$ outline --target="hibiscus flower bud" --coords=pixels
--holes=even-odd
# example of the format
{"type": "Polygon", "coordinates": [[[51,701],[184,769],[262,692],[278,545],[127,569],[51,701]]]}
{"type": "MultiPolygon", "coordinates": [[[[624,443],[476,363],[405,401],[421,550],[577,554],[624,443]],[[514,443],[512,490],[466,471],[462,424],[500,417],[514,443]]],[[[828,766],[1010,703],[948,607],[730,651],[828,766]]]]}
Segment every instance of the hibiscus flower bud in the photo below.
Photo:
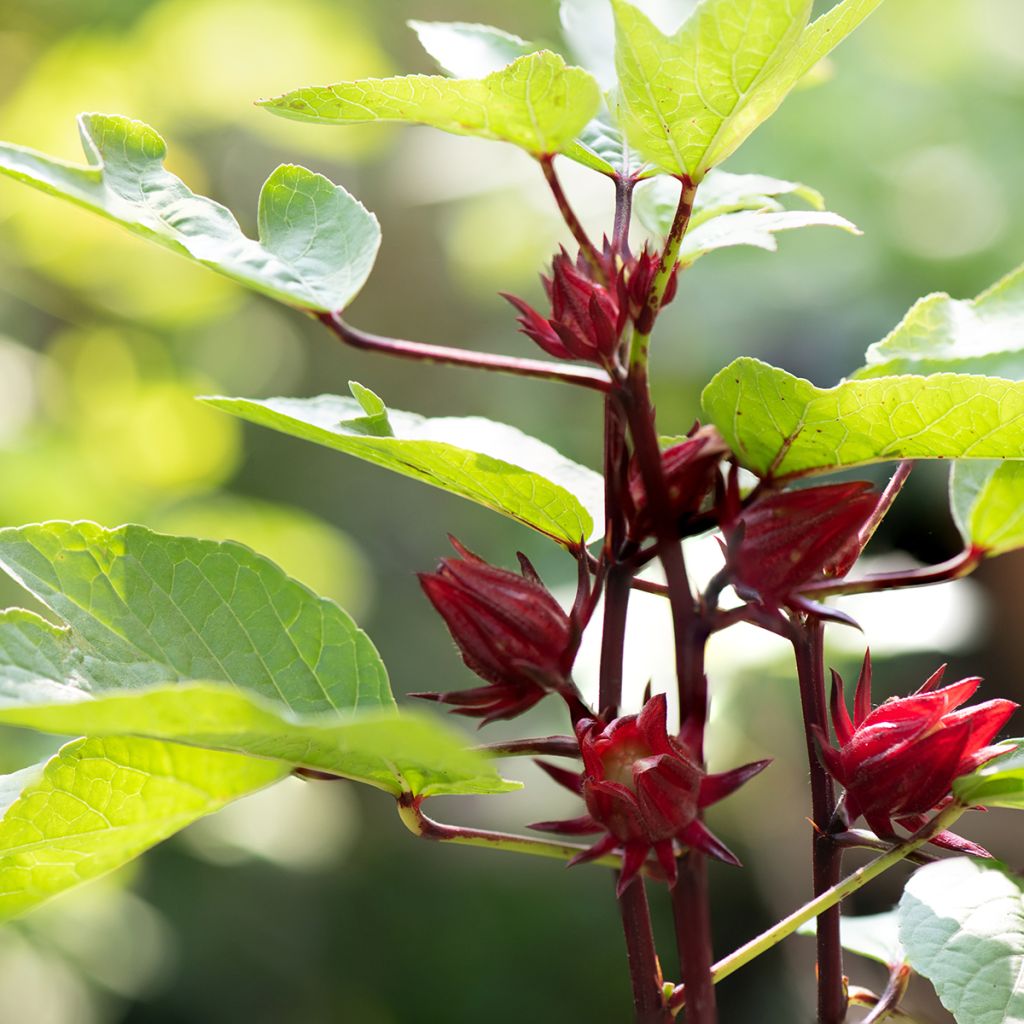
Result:
{"type": "Polygon", "coordinates": [[[565,686],[574,653],[575,633],[569,618],[523,556],[523,575],[489,565],[451,538],[459,557],[442,559],[436,572],[418,575],[424,592],[446,623],[466,665],[489,684],[474,690],[414,695],[452,705],[455,713],[484,719],[484,723],[517,715],[536,704],[546,693],[565,686]]]}
{"type": "MultiPolygon", "coordinates": [[[[878,837],[893,838],[893,820],[914,832],[925,823],[927,815],[948,803],[954,779],[971,772],[1001,752],[1001,747],[988,745],[1018,707],[1014,702],[997,698],[967,709],[955,710],[973,695],[982,680],[970,677],[936,690],[945,668],[940,668],[910,697],[890,699],[872,710],[870,655],[866,655],[856,691],[854,718],[850,717],[844,699],[842,678],[833,671],[831,714],[839,749],[831,747],[822,729],[816,732],[824,767],[846,789],[845,812],[851,822],[862,815],[878,837]]],[[[937,845],[986,857],[986,850],[947,831],[930,840],[937,845]]]]}
{"type": "MultiPolygon", "coordinates": [[[[638,331],[645,334],[651,332],[656,311],[651,309],[649,303],[650,295],[661,260],[660,253],[650,251],[646,243],[639,256],[624,268],[621,276],[624,280],[630,315],[634,321],[638,331]]],[[[676,265],[669,276],[659,309],[671,303],[676,294],[678,281],[678,265],[676,265]]]]}
{"type": "MultiPolygon", "coordinates": [[[[517,321],[522,331],[550,355],[560,359],[585,361],[605,365],[613,360],[629,310],[621,303],[617,286],[607,287],[594,279],[592,267],[581,257],[574,261],[563,248],[553,259],[551,277],[541,277],[551,305],[551,317],[547,319],[517,296],[501,293],[520,313],[517,321]]],[[[608,258],[602,261],[610,266],[612,261],[608,258]]]]}
{"type": "MultiPolygon", "coordinates": [[[[673,517],[678,521],[696,515],[714,488],[719,463],[730,451],[715,426],[696,427],[686,439],[662,452],[662,467],[673,517]]],[[[629,521],[630,534],[637,540],[653,533],[653,525],[640,469],[634,456],[630,463],[628,483],[631,506],[629,521]]]]}
{"type": "Polygon", "coordinates": [[[847,482],[766,494],[735,515],[729,515],[722,525],[727,541],[727,559],[733,582],[743,597],[753,596],[769,606],[805,606],[799,599],[799,589],[812,581],[846,575],[860,553],[859,533],[875,509],[879,496],[868,482],[847,482]]]}
{"type": "Polygon", "coordinates": [[[667,703],[663,693],[648,700],[640,714],[619,717],[606,726],[592,719],[582,719],[575,728],[585,769],[580,775],[542,764],[555,780],[583,797],[589,814],[576,819],[538,823],[530,827],[540,830],[575,835],[606,833],[596,844],[573,859],[570,864],[582,863],[621,850],[623,865],[617,889],[621,895],[653,851],[670,886],[677,878],[676,858],[681,846],[699,850],[733,865],[739,863],[734,854],[706,828],[700,816],[703,809],[729,795],[770,763],[762,760],[721,774],[708,774],[686,746],[667,731],[667,703]]]}

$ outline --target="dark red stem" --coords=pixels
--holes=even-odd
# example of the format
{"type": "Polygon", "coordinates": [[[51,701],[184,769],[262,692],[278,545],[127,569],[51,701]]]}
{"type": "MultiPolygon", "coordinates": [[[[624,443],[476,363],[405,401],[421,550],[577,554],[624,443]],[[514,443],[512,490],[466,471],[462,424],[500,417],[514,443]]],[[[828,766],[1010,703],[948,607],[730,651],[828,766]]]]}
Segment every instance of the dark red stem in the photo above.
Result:
{"type": "Polygon", "coordinates": [[[313,314],[346,344],[357,349],[372,351],[410,360],[459,366],[577,385],[602,392],[610,391],[610,378],[602,371],[581,366],[555,364],[550,362],[473,351],[380,336],[361,331],[345,323],[338,313],[323,313],[313,314]]]}
{"type": "MultiPolygon", "coordinates": [[[[812,843],[813,894],[817,897],[840,880],[843,848],[827,833],[837,806],[833,782],[820,762],[813,725],[827,731],[823,638],[824,626],[820,619],[808,617],[800,626],[794,643],[811,783],[812,817],[815,828],[812,843]]],[[[847,1014],[847,999],[844,985],[839,908],[838,904],[817,917],[817,970],[818,976],[817,1003],[819,1024],[842,1024],[847,1014]]]]}
{"type": "Polygon", "coordinates": [[[532,756],[552,756],[579,757],[579,746],[575,737],[566,735],[553,736],[494,742],[490,744],[482,744],[472,748],[499,757],[532,756]]]}
{"type": "Polygon", "coordinates": [[[544,175],[563,219],[579,246],[581,252],[593,268],[597,276],[604,284],[608,284],[603,261],[568,201],[554,168],[554,155],[544,155],[539,160],[544,175]]]}
{"type": "Polygon", "coordinates": [[[709,903],[707,897],[707,857],[692,850],[679,861],[677,882],[672,891],[672,900],[677,946],[680,954],[683,985],[686,996],[686,1024],[715,1021],[717,1017],[716,998],[712,978],[713,952],[711,942],[707,938],[711,932],[709,903]]]}
{"type": "Polygon", "coordinates": [[[647,898],[643,880],[637,877],[618,898],[625,937],[633,992],[636,1024],[670,1024],[673,1018],[665,1003],[661,971],[654,944],[647,898]]]}

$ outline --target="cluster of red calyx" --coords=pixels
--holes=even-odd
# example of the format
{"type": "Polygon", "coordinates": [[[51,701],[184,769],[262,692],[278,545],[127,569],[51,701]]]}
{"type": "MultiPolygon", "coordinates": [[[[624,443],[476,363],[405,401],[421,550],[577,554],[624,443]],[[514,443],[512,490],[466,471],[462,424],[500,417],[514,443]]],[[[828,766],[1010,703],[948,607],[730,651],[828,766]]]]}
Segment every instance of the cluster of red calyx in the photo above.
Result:
{"type": "Polygon", "coordinates": [[[640,333],[649,334],[653,327],[658,310],[671,302],[676,295],[678,280],[678,263],[673,267],[665,287],[664,293],[657,308],[653,307],[650,301],[652,289],[660,266],[661,254],[650,250],[646,244],[639,255],[627,263],[621,278],[631,317],[640,333]]]}
{"type": "MultiPolygon", "coordinates": [[[[1001,752],[999,747],[988,745],[1018,707],[1014,702],[997,698],[963,710],[955,710],[974,694],[982,680],[970,677],[936,690],[944,670],[944,665],[908,698],[892,698],[876,708],[871,708],[871,666],[869,654],[864,661],[856,691],[854,716],[852,721],[844,700],[842,678],[833,672],[831,714],[839,749],[831,747],[823,730],[816,730],[821,755],[828,772],[845,788],[845,814],[851,822],[861,815],[880,838],[894,838],[893,820],[914,832],[924,825],[930,812],[941,809],[949,801],[953,780],[974,770],[1001,752]]],[[[986,850],[946,830],[930,841],[937,845],[980,856],[989,856],[986,850]]]]}
{"type": "Polygon", "coordinates": [[[608,725],[593,719],[583,719],[575,725],[584,767],[581,775],[547,764],[542,765],[556,781],[583,797],[589,813],[580,818],[533,824],[533,829],[571,835],[606,833],[594,846],[575,857],[569,864],[582,863],[619,850],[624,856],[618,887],[620,895],[636,876],[653,850],[669,885],[675,884],[677,844],[701,851],[733,865],[740,863],[730,850],[707,829],[700,817],[701,810],[729,795],[770,763],[762,760],[721,774],[707,774],[682,741],[667,732],[667,698],[661,694],[650,699],[639,715],[620,716],[608,725]]]}
{"type": "MultiPolygon", "coordinates": [[[[622,258],[605,239],[604,251],[596,257],[597,266],[581,252],[574,261],[564,247],[553,257],[551,276],[541,277],[551,308],[551,317],[546,317],[520,298],[507,292],[500,294],[517,309],[519,329],[551,356],[565,360],[581,360],[607,367],[614,365],[626,322],[632,317],[639,325],[649,307],[649,297],[661,258],[645,248],[639,257],[622,258]]],[[[660,305],[666,305],[675,294],[677,276],[673,272],[660,305]]]]}
{"type": "Polygon", "coordinates": [[[436,572],[418,575],[424,592],[445,621],[466,665],[488,684],[470,690],[441,693],[421,693],[412,695],[452,705],[454,713],[482,718],[484,723],[516,716],[529,709],[547,693],[565,687],[575,652],[576,632],[569,617],[543,584],[526,558],[519,555],[523,575],[492,566],[450,538],[460,557],[442,559],[436,572]]]}
{"type": "Polygon", "coordinates": [[[730,578],[740,596],[774,609],[784,606],[828,617],[846,618],[808,600],[799,593],[808,583],[845,576],[859,556],[862,546],[860,535],[878,504],[879,495],[868,482],[847,482],[765,494],[740,511],[734,475],[729,482],[734,495],[726,500],[727,509],[721,523],[726,540],[725,549],[730,578]]]}
{"type": "MultiPolygon", "coordinates": [[[[687,524],[698,516],[707,500],[715,490],[719,464],[729,453],[729,448],[715,427],[696,425],[685,440],[666,449],[661,453],[662,467],[671,510],[682,536],[687,530],[687,524]]],[[[635,455],[630,463],[628,476],[629,514],[629,532],[634,539],[639,540],[653,532],[653,524],[646,492],[635,455]]]]}

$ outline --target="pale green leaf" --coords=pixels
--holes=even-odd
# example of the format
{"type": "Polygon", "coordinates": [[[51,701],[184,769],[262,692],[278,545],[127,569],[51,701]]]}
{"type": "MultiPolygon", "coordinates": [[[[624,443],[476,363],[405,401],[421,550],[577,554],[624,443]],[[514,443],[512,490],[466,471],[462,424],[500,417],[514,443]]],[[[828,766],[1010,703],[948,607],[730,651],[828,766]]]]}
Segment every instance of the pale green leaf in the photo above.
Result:
{"type": "Polygon", "coordinates": [[[560,152],[594,116],[600,104],[600,91],[592,75],[580,68],[567,66],[561,57],[547,50],[522,56],[505,68],[479,79],[418,75],[344,82],[329,86],[302,88],[273,99],[260,101],[260,105],[280,116],[318,124],[341,125],[375,122],[403,122],[427,125],[453,133],[510,142],[539,157],[560,152]]]}
{"type": "Polygon", "coordinates": [[[218,397],[203,399],[210,404],[249,421],[341,451],[469,499],[519,521],[569,546],[592,537],[597,523],[603,526],[601,476],[568,460],[548,446],[509,426],[477,417],[425,418],[412,413],[390,410],[387,415],[394,437],[374,437],[349,426],[352,416],[361,417],[362,407],[353,399],[326,395],[308,399],[275,398],[263,400],[218,397]]]}
{"type": "Polygon", "coordinates": [[[163,139],[149,126],[123,117],[83,113],[78,122],[88,164],[72,164],[20,146],[0,142],[0,172],[50,194],[67,199],[276,300],[310,310],[335,312],[347,306],[362,287],[372,268],[381,237],[376,218],[342,188],[322,176],[297,166],[279,166],[263,186],[258,209],[259,242],[245,236],[231,212],[216,202],[191,192],[181,180],[163,168],[166,149],[163,139]]]}
{"type": "Polygon", "coordinates": [[[1024,384],[990,377],[951,374],[894,377],[848,381],[826,390],[753,358],[742,357],[720,371],[706,387],[701,398],[706,418],[717,426],[744,466],[761,476],[785,477],[892,460],[935,458],[1024,458],[1024,384]]]}
{"type": "Polygon", "coordinates": [[[994,806],[1024,809],[1024,739],[1016,738],[1005,741],[1006,753],[988,762],[969,775],[957,779],[953,786],[954,794],[965,803],[989,807],[994,806]]]}
{"type": "MultiPolygon", "coordinates": [[[[713,169],[705,178],[697,192],[689,224],[691,232],[714,218],[741,211],[782,212],[785,208],[779,200],[780,196],[793,196],[802,200],[816,211],[824,211],[824,199],[820,192],[803,184],[758,174],[735,174],[713,169]]],[[[643,225],[656,237],[665,237],[670,231],[678,204],[680,191],[679,183],[664,176],[657,176],[643,183],[634,195],[634,210],[643,225]]]]}
{"type": "MultiPolygon", "coordinates": [[[[840,919],[840,940],[844,949],[889,966],[900,965],[905,958],[899,939],[898,914],[896,909],[890,911],[871,915],[848,916],[843,914],[840,919]]],[[[798,934],[812,936],[816,935],[816,919],[812,919],[797,929],[798,934]]]]}
{"type": "Polygon", "coordinates": [[[564,155],[583,165],[607,175],[627,178],[640,175],[645,163],[628,144],[609,110],[604,110],[586,125],[575,140],[565,148],[564,155]]]}
{"type": "Polygon", "coordinates": [[[976,462],[958,462],[953,466],[950,477],[950,498],[955,520],[966,543],[985,550],[990,555],[997,555],[1024,547],[1024,461],[995,462],[984,460],[976,462]]]}
{"type": "Polygon", "coordinates": [[[616,64],[622,101],[622,121],[626,136],[645,158],[667,173],[688,176],[696,183],[740,143],[734,140],[737,119],[760,87],[796,45],[811,13],[812,0],[704,0],[673,35],[665,35],[646,15],[625,0],[612,0],[616,29],[616,64]]]}
{"type": "Polygon", "coordinates": [[[488,25],[459,22],[429,22],[412,20],[407,23],[416,33],[421,44],[444,72],[459,78],[481,78],[505,67],[516,59],[534,52],[540,48],[517,36],[488,25]]]}
{"type": "Polygon", "coordinates": [[[996,864],[964,858],[956,858],[921,867],[909,880],[899,906],[901,938],[912,968],[932,983],[940,999],[959,1024],[1022,1024],[1024,1020],[1024,882],[996,864]]]}
{"type": "Polygon", "coordinates": [[[299,765],[362,781],[397,796],[403,792],[424,797],[455,793],[500,793],[519,787],[500,778],[486,755],[468,749],[460,733],[423,715],[382,710],[340,716],[333,712],[300,716],[282,706],[221,685],[183,682],[175,685],[114,692],[81,693],[77,702],[40,703],[31,688],[0,701],[1,723],[52,733],[97,736],[135,735],[285,762],[289,770],[299,765]]]}
{"type": "Polygon", "coordinates": [[[0,699],[75,702],[91,692],[194,680],[230,683],[301,713],[394,707],[386,672],[372,642],[341,608],[287,577],[277,566],[239,544],[159,535],[136,525],[107,530],[90,523],[55,523],[0,530],[0,566],[56,613],[67,626],[60,628],[32,614],[15,610],[0,614],[0,699]]]}
{"type": "Polygon", "coordinates": [[[753,131],[773,114],[786,97],[812,69],[863,22],[881,4],[882,0],[842,0],[804,30],[796,43],[780,61],[748,93],[743,102],[706,151],[703,161],[707,167],[719,165],[740,146],[753,131]]]}
{"type": "Polygon", "coordinates": [[[269,785],[288,774],[289,766],[278,762],[134,737],[80,739],[65,746],[43,767],[17,773],[0,781],[4,793],[23,785],[20,795],[9,804],[0,823],[0,918],[8,918],[29,910],[61,892],[114,870],[197,819],[215,811],[231,801],[269,785]]]}
{"type": "Polygon", "coordinates": [[[866,354],[866,365],[854,376],[864,378],[906,373],[927,374],[946,371],[978,373],[1018,380],[1024,378],[1024,269],[1023,265],[973,300],[955,300],[945,293],[932,294],[919,300],[886,338],[870,346],[866,354]]]}

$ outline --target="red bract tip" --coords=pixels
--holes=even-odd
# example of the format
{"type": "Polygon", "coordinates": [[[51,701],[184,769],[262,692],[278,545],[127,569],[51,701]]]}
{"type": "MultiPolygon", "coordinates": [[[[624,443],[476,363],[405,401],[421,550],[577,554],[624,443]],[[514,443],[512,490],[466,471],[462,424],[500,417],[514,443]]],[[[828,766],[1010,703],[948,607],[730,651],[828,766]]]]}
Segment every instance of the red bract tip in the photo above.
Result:
{"type": "MultiPolygon", "coordinates": [[[[707,774],[683,743],[667,732],[667,700],[662,693],[648,700],[640,714],[619,717],[607,725],[589,718],[577,723],[576,730],[584,766],[578,782],[590,816],[563,822],[545,822],[532,827],[577,835],[596,830],[607,833],[597,844],[574,859],[575,864],[617,851],[624,855],[619,884],[621,894],[653,852],[670,886],[675,883],[677,847],[692,847],[733,865],[739,861],[705,826],[699,817],[701,809],[726,797],[769,763],[763,760],[722,774],[707,774]]],[[[575,789],[561,770],[554,776],[560,784],[575,789]]]]}
{"type": "MultiPolygon", "coordinates": [[[[830,747],[827,736],[817,731],[824,766],[846,790],[846,809],[851,821],[861,815],[881,838],[894,835],[892,820],[914,831],[925,822],[925,816],[947,803],[955,779],[970,772],[998,754],[1000,748],[989,745],[1019,705],[999,698],[960,711],[955,710],[973,695],[981,681],[970,677],[940,689],[933,689],[935,676],[910,697],[892,698],[874,709],[870,708],[870,660],[867,656],[858,687],[854,726],[844,704],[841,677],[833,675],[832,717],[839,748],[830,747]]],[[[936,844],[983,853],[981,848],[944,832],[936,844]]]]}
{"type": "Polygon", "coordinates": [[[492,566],[452,540],[461,557],[443,559],[435,573],[419,575],[424,592],[445,621],[466,665],[490,685],[471,690],[418,696],[452,705],[455,713],[483,718],[485,722],[512,717],[532,707],[546,693],[564,686],[571,666],[573,634],[569,618],[527,562],[522,575],[492,566]]]}

